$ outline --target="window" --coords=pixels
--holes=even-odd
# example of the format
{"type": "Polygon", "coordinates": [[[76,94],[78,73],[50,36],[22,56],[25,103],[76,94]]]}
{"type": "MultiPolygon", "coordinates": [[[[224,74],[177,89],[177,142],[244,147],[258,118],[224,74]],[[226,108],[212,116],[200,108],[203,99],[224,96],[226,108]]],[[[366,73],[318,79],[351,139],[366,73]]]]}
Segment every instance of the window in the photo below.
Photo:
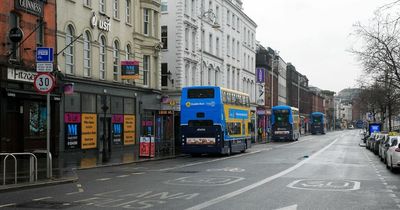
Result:
{"type": "Polygon", "coordinates": [[[119,69],[119,45],[118,41],[114,41],[113,46],[113,81],[118,81],[119,69]]]}
{"type": "Polygon", "coordinates": [[[143,31],[144,35],[149,35],[149,9],[144,9],[144,13],[143,13],[144,15],[143,20],[144,22],[143,27],[143,31]]]}
{"type": "Polygon", "coordinates": [[[214,86],[218,86],[218,82],[219,78],[217,77],[219,77],[219,73],[218,70],[215,70],[214,81],[214,86]]]}
{"type": "Polygon", "coordinates": [[[187,97],[188,99],[205,98],[214,98],[214,89],[210,88],[204,88],[200,89],[188,89],[187,97]]]}
{"type": "Polygon", "coordinates": [[[208,71],[208,75],[207,73],[208,79],[208,85],[211,85],[211,69],[209,66],[208,71]]]}
{"type": "Polygon", "coordinates": [[[229,90],[230,86],[230,67],[228,64],[227,69],[227,87],[229,90]]]}
{"type": "Polygon", "coordinates": [[[196,8],[196,0],[192,0],[191,3],[191,14],[194,18],[196,16],[196,12],[195,14],[196,8]]]}
{"type": "Polygon", "coordinates": [[[84,5],[90,7],[91,7],[91,0],[84,0],[84,5]]]}
{"type": "Polygon", "coordinates": [[[227,39],[227,56],[230,56],[230,37],[228,34],[227,39]]]}
{"type": "Polygon", "coordinates": [[[83,64],[84,69],[84,73],[83,71],[84,77],[90,77],[91,75],[91,36],[89,32],[87,31],[86,31],[83,38],[84,38],[83,42],[84,46],[83,53],[84,51],[83,55],[84,65],[83,64]]]}
{"type": "Polygon", "coordinates": [[[168,86],[168,63],[162,63],[161,66],[161,86],[164,86],[162,87],[168,86]]]}
{"type": "Polygon", "coordinates": [[[168,0],[161,0],[161,12],[167,12],[168,10],[168,0]]]}
{"type": "Polygon", "coordinates": [[[135,99],[131,98],[124,98],[124,114],[135,114],[136,107],[135,106],[135,99]]]}
{"type": "Polygon", "coordinates": [[[96,95],[92,94],[81,94],[82,109],[82,113],[96,113],[96,95]]]}
{"type": "Polygon", "coordinates": [[[227,10],[227,25],[230,25],[230,12],[231,11],[227,10]]]}
{"type": "Polygon", "coordinates": [[[254,45],[254,33],[251,33],[251,46],[253,49],[254,45]]]}
{"type": "Polygon", "coordinates": [[[230,122],[232,123],[227,123],[227,127],[228,135],[240,135],[241,133],[241,123],[237,122],[230,122]]]}
{"type": "Polygon", "coordinates": [[[238,16],[237,19],[237,23],[236,21],[237,26],[237,30],[239,33],[240,25],[240,20],[238,16]]]}
{"type": "Polygon", "coordinates": [[[204,9],[205,5],[205,0],[201,0],[201,12],[205,11],[205,7],[204,9]]]}
{"type": "Polygon", "coordinates": [[[237,42],[237,50],[236,48],[237,52],[236,56],[237,54],[237,60],[239,60],[240,56],[240,44],[238,40],[237,42]]]}
{"type": "Polygon", "coordinates": [[[235,75],[235,69],[236,68],[232,67],[232,89],[235,89],[235,80],[236,82],[235,75]]]}
{"type": "Polygon", "coordinates": [[[235,19],[235,14],[232,13],[232,28],[235,29],[235,24],[236,26],[235,22],[236,18],[235,19]]]}
{"type": "Polygon", "coordinates": [[[219,56],[219,50],[220,52],[219,47],[219,39],[217,36],[216,41],[216,56],[220,57],[219,56]]]}
{"type": "Polygon", "coordinates": [[[130,25],[131,21],[131,0],[126,0],[126,23],[129,23],[130,25]]]}
{"type": "Polygon", "coordinates": [[[213,38],[212,34],[209,34],[209,53],[212,54],[213,52],[213,38]]]}
{"type": "Polygon", "coordinates": [[[132,60],[133,59],[133,55],[132,50],[130,45],[129,44],[126,46],[126,50],[124,51],[126,51],[126,55],[125,59],[128,60],[132,60]]]}
{"type": "Polygon", "coordinates": [[[213,8],[212,5],[212,1],[210,0],[209,3],[208,10],[209,8],[209,10],[213,8]]]}
{"type": "Polygon", "coordinates": [[[44,136],[46,135],[47,127],[47,109],[46,104],[37,102],[32,102],[30,103],[29,104],[29,136],[44,136]]]}
{"type": "Polygon", "coordinates": [[[160,25],[158,23],[158,12],[154,11],[153,10],[153,14],[152,18],[153,17],[151,22],[152,24],[152,28],[150,32],[151,34],[159,40],[160,40],[159,33],[159,27],[160,25]]]}
{"type": "Polygon", "coordinates": [[[219,6],[216,6],[216,13],[215,11],[216,17],[216,22],[219,23],[220,23],[219,16],[220,18],[219,10],[219,6]]]}
{"type": "Polygon", "coordinates": [[[241,89],[240,88],[240,78],[239,80],[240,76],[240,73],[238,68],[237,70],[237,77],[235,78],[238,78],[237,83],[236,91],[237,90],[241,89]]]}
{"type": "Polygon", "coordinates": [[[70,24],[67,28],[66,35],[66,40],[65,44],[67,47],[64,52],[65,52],[65,62],[66,74],[74,74],[74,46],[73,42],[74,38],[74,30],[72,26],[70,24]]]}
{"type": "Polygon", "coordinates": [[[184,13],[185,15],[189,15],[189,0],[185,0],[184,4],[185,2],[184,9],[184,13]]]}
{"type": "Polygon", "coordinates": [[[166,26],[161,26],[161,41],[163,44],[162,49],[168,49],[168,27],[166,26]]]}
{"type": "Polygon", "coordinates": [[[189,50],[189,28],[185,28],[185,50],[189,50]]]}
{"type": "Polygon", "coordinates": [[[192,44],[192,52],[194,52],[196,48],[196,32],[194,29],[192,32],[192,40],[191,38],[192,44]]]}
{"type": "Polygon", "coordinates": [[[106,11],[106,2],[105,4],[106,0],[100,0],[99,3],[99,9],[101,13],[105,13],[106,11]]]}
{"type": "Polygon", "coordinates": [[[232,39],[232,57],[234,60],[235,56],[235,39],[232,39]]]}
{"type": "Polygon", "coordinates": [[[36,42],[37,46],[43,46],[44,44],[44,23],[42,18],[38,19],[38,25],[41,25],[39,26],[38,27],[38,28],[36,32],[36,42]]]}
{"type": "Polygon", "coordinates": [[[246,29],[244,26],[243,31],[243,35],[244,39],[242,40],[244,40],[244,44],[248,43],[246,41],[246,29]]]}
{"type": "Polygon", "coordinates": [[[189,76],[190,67],[190,63],[188,62],[185,66],[185,74],[184,78],[185,76],[185,81],[182,83],[186,86],[189,86],[190,85],[189,76]]]}
{"type": "Polygon", "coordinates": [[[114,0],[113,3],[113,17],[117,19],[119,19],[119,0],[114,0]]]}
{"type": "Polygon", "coordinates": [[[205,40],[204,41],[205,37],[205,32],[203,29],[202,31],[201,38],[202,36],[201,41],[201,50],[204,51],[204,47],[206,46],[204,46],[205,40]]]}
{"type": "MultiPolygon", "coordinates": [[[[11,53],[12,53],[10,57],[11,59],[15,60],[19,59],[20,55],[20,49],[18,48],[17,47],[19,43],[11,42],[10,49],[11,53]]],[[[20,19],[18,15],[15,13],[11,12],[9,22],[10,28],[19,27],[20,23],[20,19]]]]}
{"type": "Polygon", "coordinates": [[[106,40],[104,36],[101,36],[100,38],[100,42],[99,55],[100,53],[99,60],[99,77],[101,80],[105,80],[106,78],[106,40]]]}
{"type": "Polygon", "coordinates": [[[143,85],[148,86],[149,84],[149,78],[150,74],[149,76],[150,64],[150,56],[148,55],[144,55],[143,58],[143,85]]]}
{"type": "Polygon", "coordinates": [[[196,85],[196,67],[194,64],[192,67],[192,76],[191,74],[192,80],[192,85],[196,85]]]}

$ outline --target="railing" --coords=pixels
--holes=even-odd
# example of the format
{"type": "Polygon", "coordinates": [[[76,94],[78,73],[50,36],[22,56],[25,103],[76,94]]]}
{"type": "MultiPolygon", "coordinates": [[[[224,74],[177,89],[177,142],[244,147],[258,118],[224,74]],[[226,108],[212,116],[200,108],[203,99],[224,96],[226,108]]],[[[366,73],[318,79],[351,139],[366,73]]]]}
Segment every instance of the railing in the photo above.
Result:
{"type": "Polygon", "coordinates": [[[0,157],[3,156],[5,156],[3,162],[3,185],[7,184],[6,183],[6,175],[7,161],[8,157],[12,157],[14,161],[14,184],[17,184],[18,180],[17,181],[18,169],[18,163],[16,155],[17,156],[28,156],[30,157],[29,166],[29,178],[30,182],[37,181],[37,172],[38,174],[37,165],[37,157],[32,153],[0,153],[0,157]]]}

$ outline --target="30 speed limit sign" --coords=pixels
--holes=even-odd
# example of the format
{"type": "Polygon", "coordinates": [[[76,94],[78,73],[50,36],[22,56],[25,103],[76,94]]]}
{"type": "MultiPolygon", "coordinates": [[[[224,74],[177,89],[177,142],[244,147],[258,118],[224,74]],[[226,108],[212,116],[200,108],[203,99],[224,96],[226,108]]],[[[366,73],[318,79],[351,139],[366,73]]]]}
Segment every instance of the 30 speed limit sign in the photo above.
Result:
{"type": "Polygon", "coordinates": [[[40,93],[47,93],[51,92],[55,85],[55,80],[53,76],[51,74],[47,73],[40,73],[36,75],[34,79],[34,88],[40,93]]]}

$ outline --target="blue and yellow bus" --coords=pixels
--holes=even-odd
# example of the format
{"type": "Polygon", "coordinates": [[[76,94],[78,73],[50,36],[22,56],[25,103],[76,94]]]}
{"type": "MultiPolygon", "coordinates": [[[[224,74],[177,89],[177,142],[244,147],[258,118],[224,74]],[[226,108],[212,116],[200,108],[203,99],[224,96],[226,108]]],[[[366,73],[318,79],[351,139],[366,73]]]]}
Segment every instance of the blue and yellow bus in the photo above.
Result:
{"type": "Polygon", "coordinates": [[[182,89],[181,102],[181,136],[182,144],[181,148],[183,153],[195,155],[207,153],[212,153],[225,154],[229,155],[235,152],[244,152],[250,144],[251,135],[250,134],[250,100],[247,94],[236,91],[214,86],[195,86],[191,87],[185,87],[182,89]]]}
{"type": "Polygon", "coordinates": [[[271,140],[290,140],[295,141],[299,139],[300,135],[300,120],[299,111],[297,108],[284,105],[279,106],[275,106],[272,108],[271,121],[271,140]]]}
{"type": "Polygon", "coordinates": [[[310,128],[311,134],[315,135],[315,134],[319,133],[321,134],[325,134],[326,132],[326,128],[325,117],[324,113],[318,112],[313,112],[312,114],[311,112],[310,119],[311,123],[310,124],[310,128]]]}

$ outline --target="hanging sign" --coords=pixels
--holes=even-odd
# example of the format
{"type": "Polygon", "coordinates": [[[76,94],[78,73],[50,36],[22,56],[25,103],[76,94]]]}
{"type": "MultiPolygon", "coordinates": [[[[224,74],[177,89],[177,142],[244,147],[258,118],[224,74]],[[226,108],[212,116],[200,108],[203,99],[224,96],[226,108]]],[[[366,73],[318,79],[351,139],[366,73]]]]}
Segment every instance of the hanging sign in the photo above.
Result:
{"type": "Polygon", "coordinates": [[[137,61],[121,61],[121,79],[139,79],[139,62],[137,61]]]}

